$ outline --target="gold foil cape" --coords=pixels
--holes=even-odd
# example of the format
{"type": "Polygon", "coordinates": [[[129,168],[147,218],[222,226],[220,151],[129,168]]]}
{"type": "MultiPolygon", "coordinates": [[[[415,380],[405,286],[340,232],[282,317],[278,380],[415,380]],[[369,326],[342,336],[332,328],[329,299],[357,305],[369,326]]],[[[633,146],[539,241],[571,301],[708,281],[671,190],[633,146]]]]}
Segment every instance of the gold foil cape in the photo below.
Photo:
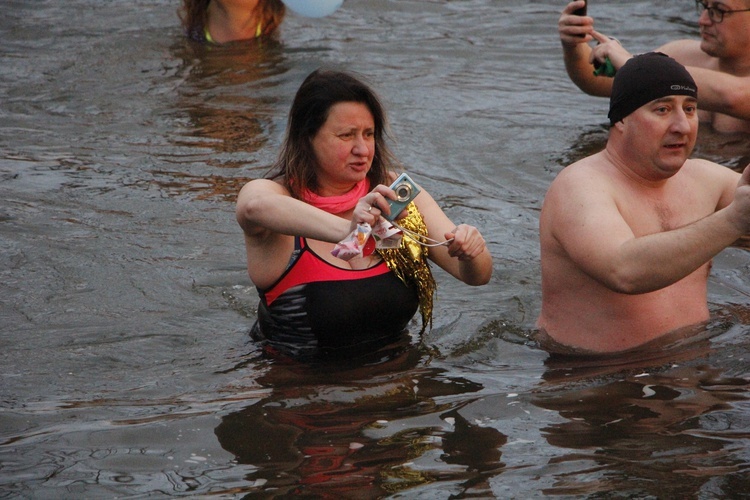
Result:
{"type": "MultiPolygon", "coordinates": [[[[422,327],[420,335],[425,331],[428,325],[432,328],[433,299],[436,288],[436,284],[427,260],[428,254],[428,248],[418,243],[408,235],[404,234],[399,248],[377,250],[391,271],[403,282],[408,286],[415,286],[418,292],[420,313],[422,317],[422,327]]],[[[427,228],[421,215],[414,203],[410,203],[407,208],[408,216],[397,221],[398,225],[412,232],[427,236],[427,228]]]]}

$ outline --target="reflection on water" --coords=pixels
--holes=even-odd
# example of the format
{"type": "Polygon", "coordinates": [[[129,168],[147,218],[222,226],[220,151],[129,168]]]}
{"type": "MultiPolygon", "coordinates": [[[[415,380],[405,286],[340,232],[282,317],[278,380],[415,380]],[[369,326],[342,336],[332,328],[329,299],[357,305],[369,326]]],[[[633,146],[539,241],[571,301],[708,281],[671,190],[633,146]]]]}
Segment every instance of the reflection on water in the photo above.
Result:
{"type": "Polygon", "coordinates": [[[742,329],[733,327],[727,314],[725,321],[714,321],[699,335],[658,346],[651,346],[615,359],[554,356],[546,361],[545,383],[530,400],[534,405],[557,412],[563,418],[561,422],[545,426],[540,430],[549,444],[566,451],[554,460],[555,466],[563,470],[570,467],[582,472],[574,475],[558,474],[554,483],[544,489],[546,495],[599,495],[615,491],[626,497],[687,498],[719,495],[723,492],[737,491],[750,485],[747,479],[750,466],[746,447],[738,444],[750,439],[746,426],[750,383],[745,366],[750,352],[745,348],[733,352],[717,353],[713,344],[718,339],[731,343],[743,337],[742,329]]]}
{"type": "Polygon", "coordinates": [[[750,380],[739,377],[728,377],[722,368],[700,363],[690,366],[677,365],[626,375],[616,380],[557,392],[545,392],[532,400],[535,405],[558,412],[566,420],[562,423],[547,426],[541,430],[550,444],[567,451],[554,462],[561,467],[567,464],[587,473],[571,477],[559,476],[553,487],[546,489],[545,494],[583,495],[615,491],[628,497],[692,498],[712,492],[743,491],[733,488],[750,486],[750,482],[738,479],[750,472],[746,448],[736,446],[750,437],[746,431],[738,430],[746,427],[747,394],[750,380]]]}
{"type": "Polygon", "coordinates": [[[375,498],[436,481],[455,481],[466,491],[487,491],[487,474],[495,474],[502,468],[500,448],[507,439],[498,430],[479,426],[463,418],[458,410],[466,404],[466,397],[482,387],[468,380],[450,376],[445,370],[427,367],[419,350],[410,347],[390,355],[390,359],[375,364],[348,369],[337,366],[307,366],[271,363],[257,382],[273,391],[269,396],[248,407],[225,416],[215,432],[222,446],[236,456],[239,463],[258,467],[246,477],[250,483],[276,495],[300,495],[321,498],[375,498]]]}
{"type": "MultiPolygon", "coordinates": [[[[278,41],[205,48],[182,39],[172,1],[146,0],[137,4],[91,0],[32,3],[12,0],[0,20],[4,43],[0,56],[0,488],[7,496],[35,498],[197,497],[434,498],[534,498],[540,496],[698,498],[735,498],[749,491],[750,254],[734,248],[717,257],[709,285],[712,319],[691,336],[612,360],[549,357],[533,340],[533,324],[539,309],[538,213],[547,185],[564,166],[602,148],[606,141],[606,101],[580,94],[566,78],[554,29],[561,6],[538,1],[503,5],[493,1],[350,0],[334,15],[321,20],[287,16],[278,41]],[[305,75],[322,64],[359,71],[379,90],[390,111],[397,154],[453,218],[482,227],[496,262],[492,283],[477,290],[447,283],[438,289],[433,330],[388,352],[338,365],[291,365],[262,358],[247,334],[256,314],[257,294],[247,279],[242,238],[234,220],[234,198],[241,184],[263,175],[275,159],[292,97],[305,75]]],[[[677,2],[600,0],[589,6],[600,28],[642,52],[677,36],[696,36],[694,11],[677,2]]],[[[719,135],[703,129],[696,153],[738,170],[750,160],[750,137],[719,135]]]]}
{"type": "Polygon", "coordinates": [[[247,165],[247,154],[258,150],[268,144],[275,103],[279,97],[265,97],[255,93],[269,85],[269,80],[282,75],[286,71],[283,54],[278,43],[271,40],[260,42],[252,40],[220,48],[204,45],[180,43],[173,46],[173,56],[183,61],[185,74],[184,81],[178,90],[177,108],[187,113],[187,119],[177,132],[176,145],[200,148],[212,148],[213,154],[206,160],[209,166],[229,168],[237,168],[247,165]],[[221,161],[232,153],[246,153],[233,155],[233,160],[221,161]]]}
{"type": "MultiPolygon", "coordinates": [[[[180,151],[194,151],[194,160],[216,172],[225,169],[233,169],[230,173],[185,172],[185,154],[174,157],[160,152],[165,163],[174,169],[152,169],[153,182],[160,190],[173,196],[189,194],[198,199],[217,199],[234,203],[238,190],[253,177],[238,176],[235,171],[242,168],[244,172],[257,171],[259,177],[270,167],[270,163],[251,161],[273,140],[276,105],[281,99],[275,94],[263,94],[262,89],[275,87],[274,79],[281,77],[287,70],[282,46],[275,40],[250,40],[217,47],[181,41],[172,46],[172,56],[181,62],[183,80],[177,91],[175,119],[180,126],[170,134],[172,143],[180,151]]],[[[268,149],[274,149],[278,144],[274,141],[268,149]]]]}

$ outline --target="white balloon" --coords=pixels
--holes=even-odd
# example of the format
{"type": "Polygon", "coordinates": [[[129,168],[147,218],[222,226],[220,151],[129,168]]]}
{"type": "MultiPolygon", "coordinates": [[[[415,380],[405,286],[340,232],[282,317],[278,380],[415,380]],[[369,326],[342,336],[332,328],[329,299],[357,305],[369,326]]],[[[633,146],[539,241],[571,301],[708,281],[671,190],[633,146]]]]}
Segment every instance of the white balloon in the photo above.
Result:
{"type": "Polygon", "coordinates": [[[282,0],[283,3],[291,10],[300,15],[308,17],[323,17],[331,14],[339,8],[342,4],[344,0],[282,0]]]}

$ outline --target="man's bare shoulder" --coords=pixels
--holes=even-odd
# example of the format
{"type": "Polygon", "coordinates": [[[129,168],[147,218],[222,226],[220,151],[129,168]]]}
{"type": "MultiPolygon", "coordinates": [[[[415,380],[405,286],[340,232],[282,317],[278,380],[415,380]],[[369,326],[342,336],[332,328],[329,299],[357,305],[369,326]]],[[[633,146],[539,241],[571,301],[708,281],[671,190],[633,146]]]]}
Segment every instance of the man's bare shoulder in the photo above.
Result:
{"type": "Polygon", "coordinates": [[[572,207],[591,203],[594,199],[607,198],[612,191],[612,174],[607,163],[598,158],[598,155],[593,155],[565,167],[556,177],[551,184],[545,196],[544,207],[548,210],[557,210],[566,207],[572,207]]]}
{"type": "Polygon", "coordinates": [[[713,59],[701,49],[700,41],[687,39],[682,39],[669,42],[661,46],[656,50],[666,54],[685,66],[691,66],[708,67],[713,59]]]}
{"type": "Polygon", "coordinates": [[[683,188],[715,204],[717,208],[721,208],[731,203],[741,174],[719,164],[704,159],[689,159],[680,171],[683,188]]]}
{"type": "Polygon", "coordinates": [[[709,180],[713,179],[717,181],[729,181],[736,183],[741,174],[729,168],[709,160],[695,158],[691,158],[686,161],[683,167],[680,171],[681,174],[693,176],[702,180],[705,179],[709,180]]]}
{"type": "Polygon", "coordinates": [[[607,168],[607,163],[601,158],[601,154],[596,154],[580,160],[569,165],[559,172],[551,186],[559,186],[559,188],[568,189],[571,187],[588,185],[591,183],[601,182],[597,179],[607,179],[604,172],[607,168]]]}
{"type": "Polygon", "coordinates": [[[731,198],[738,184],[741,174],[725,166],[707,160],[699,159],[692,159],[685,163],[689,168],[688,173],[692,174],[696,184],[707,190],[712,187],[715,189],[715,193],[720,193],[719,196],[726,198],[731,198]]]}

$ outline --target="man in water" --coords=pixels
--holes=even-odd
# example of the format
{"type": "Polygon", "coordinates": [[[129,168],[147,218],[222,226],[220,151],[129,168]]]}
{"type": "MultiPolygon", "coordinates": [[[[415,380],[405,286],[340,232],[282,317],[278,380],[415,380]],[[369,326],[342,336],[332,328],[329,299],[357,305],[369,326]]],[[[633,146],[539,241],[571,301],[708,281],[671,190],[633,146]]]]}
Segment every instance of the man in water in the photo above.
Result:
{"type": "Polygon", "coordinates": [[[542,309],[538,324],[543,338],[551,339],[550,346],[565,346],[582,353],[611,353],[635,348],[677,329],[709,320],[707,283],[712,257],[750,232],[750,167],[742,175],[716,163],[689,158],[695,144],[698,126],[696,83],[684,66],[662,53],[649,53],[631,58],[615,75],[610,102],[610,130],[606,149],[566,167],[555,179],[546,194],[540,218],[542,282],[542,309]]]}
{"type": "MultiPolygon", "coordinates": [[[[684,39],[670,42],[657,49],[685,65],[701,90],[700,121],[708,123],[718,132],[739,132],[750,133],[750,0],[696,0],[701,13],[699,19],[701,41],[684,39]]],[[[603,35],[593,29],[594,20],[590,17],[572,14],[577,9],[584,6],[584,0],[576,0],[567,5],[559,19],[558,29],[563,48],[564,59],[567,71],[572,81],[586,93],[598,96],[609,96],[612,88],[612,78],[594,75],[594,60],[599,64],[609,59],[616,70],[632,56],[614,39],[603,35]],[[587,43],[592,41],[600,42],[593,49],[587,43]]]]}

